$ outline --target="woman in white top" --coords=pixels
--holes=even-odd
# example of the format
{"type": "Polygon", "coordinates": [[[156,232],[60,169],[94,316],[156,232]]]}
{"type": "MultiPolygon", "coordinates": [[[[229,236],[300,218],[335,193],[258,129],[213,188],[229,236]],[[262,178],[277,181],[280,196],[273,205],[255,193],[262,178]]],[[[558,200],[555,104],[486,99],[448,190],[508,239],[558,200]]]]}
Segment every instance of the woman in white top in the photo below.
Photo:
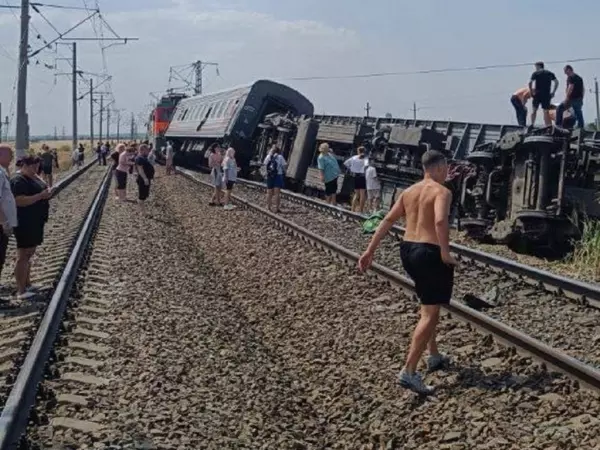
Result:
{"type": "Polygon", "coordinates": [[[344,162],[345,167],[349,170],[353,177],[354,181],[354,187],[355,193],[352,202],[352,211],[362,213],[366,202],[366,187],[365,170],[366,166],[365,149],[362,145],[357,150],[357,154],[344,162]]]}
{"type": "Polygon", "coordinates": [[[367,204],[368,211],[372,213],[378,211],[380,204],[380,196],[381,184],[377,174],[376,168],[367,159],[366,164],[365,176],[366,182],[366,186],[368,205],[367,204]]]}

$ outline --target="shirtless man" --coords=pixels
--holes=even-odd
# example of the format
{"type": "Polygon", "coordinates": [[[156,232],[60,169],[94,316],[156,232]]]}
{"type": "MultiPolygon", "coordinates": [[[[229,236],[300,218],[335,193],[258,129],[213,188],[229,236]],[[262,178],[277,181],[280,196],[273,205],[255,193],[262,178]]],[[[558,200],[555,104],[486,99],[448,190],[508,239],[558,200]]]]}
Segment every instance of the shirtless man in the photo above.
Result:
{"type": "Polygon", "coordinates": [[[524,127],[526,126],[527,112],[526,104],[531,97],[531,92],[528,86],[518,90],[512,95],[511,99],[511,103],[515,109],[518,125],[524,127]]]}
{"type": "Polygon", "coordinates": [[[402,192],[394,206],[381,223],[374,235],[367,249],[360,258],[358,264],[359,270],[364,272],[371,266],[374,254],[381,241],[399,218],[405,217],[406,229],[401,247],[401,257],[404,268],[415,283],[415,289],[421,304],[421,317],[415,329],[405,366],[398,375],[400,385],[421,394],[431,394],[434,388],[424,384],[421,377],[416,371],[418,363],[427,346],[430,355],[427,361],[428,371],[434,371],[447,366],[450,361],[448,357],[439,353],[436,343],[436,328],[439,318],[440,307],[450,302],[453,286],[453,267],[458,263],[451,255],[449,249],[449,217],[452,193],[441,184],[445,181],[448,170],[446,159],[442,153],[430,149],[423,156],[424,179],[402,192]]]}

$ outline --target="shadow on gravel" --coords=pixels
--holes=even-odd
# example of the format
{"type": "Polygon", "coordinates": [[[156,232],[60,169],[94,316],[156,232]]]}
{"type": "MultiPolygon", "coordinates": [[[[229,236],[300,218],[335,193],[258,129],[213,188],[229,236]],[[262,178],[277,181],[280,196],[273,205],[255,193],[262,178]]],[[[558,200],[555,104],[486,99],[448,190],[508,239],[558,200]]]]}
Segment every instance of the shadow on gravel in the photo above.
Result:
{"type": "Polygon", "coordinates": [[[474,366],[468,367],[457,367],[449,369],[449,373],[457,373],[456,380],[449,384],[441,384],[439,389],[446,391],[451,394],[458,393],[462,390],[473,388],[482,389],[488,391],[503,391],[507,389],[514,391],[525,389],[533,393],[544,393],[548,392],[548,387],[554,384],[556,378],[561,376],[557,373],[547,372],[541,370],[529,375],[516,375],[510,371],[504,370],[500,372],[488,374],[482,371],[481,368],[474,366]]]}

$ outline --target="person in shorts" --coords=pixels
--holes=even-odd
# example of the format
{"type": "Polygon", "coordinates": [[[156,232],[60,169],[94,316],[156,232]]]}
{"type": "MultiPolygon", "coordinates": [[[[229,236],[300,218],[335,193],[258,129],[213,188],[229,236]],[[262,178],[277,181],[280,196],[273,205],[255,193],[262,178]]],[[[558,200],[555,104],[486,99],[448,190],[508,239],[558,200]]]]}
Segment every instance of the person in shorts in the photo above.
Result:
{"type": "Polygon", "coordinates": [[[222,164],[223,172],[223,180],[226,189],[224,197],[224,209],[229,210],[236,208],[231,201],[231,193],[235,184],[237,180],[237,176],[238,168],[235,158],[235,150],[231,147],[229,147],[226,152],[225,157],[222,164]]]}
{"type": "Polygon", "coordinates": [[[267,192],[267,208],[272,212],[272,205],[274,201],[275,207],[274,212],[280,212],[280,191],[284,186],[284,180],[287,163],[282,155],[278,146],[274,145],[264,161],[267,174],[266,178],[267,192]]]}
{"type": "Polygon", "coordinates": [[[208,163],[210,170],[211,182],[214,188],[213,194],[209,203],[209,206],[224,206],[221,202],[223,183],[223,174],[221,166],[223,161],[222,150],[217,143],[213,143],[210,147],[207,153],[208,163]]]}
{"type": "Polygon", "coordinates": [[[127,179],[129,171],[133,164],[130,155],[126,149],[124,144],[120,144],[117,146],[118,156],[118,163],[115,169],[116,192],[118,200],[125,201],[126,199],[127,179]]]}
{"type": "Polygon", "coordinates": [[[365,168],[366,170],[365,161],[366,161],[365,148],[361,146],[357,148],[357,154],[345,161],[344,164],[353,178],[354,182],[354,195],[352,201],[352,211],[362,213],[366,203],[366,189],[365,168]]]}
{"type": "Polygon", "coordinates": [[[531,76],[528,86],[532,96],[532,103],[531,126],[534,126],[537,114],[537,110],[541,106],[544,112],[544,121],[546,126],[551,126],[552,122],[549,115],[549,111],[551,106],[551,101],[555,94],[559,83],[554,73],[545,69],[544,63],[540,61],[535,64],[535,71],[531,76]]]}
{"type": "Polygon", "coordinates": [[[363,273],[371,266],[374,254],[381,241],[392,228],[395,222],[401,218],[405,217],[406,229],[400,249],[400,255],[404,269],[414,282],[416,292],[421,304],[420,319],[415,329],[405,365],[398,376],[400,385],[421,394],[429,394],[433,392],[433,387],[425,385],[421,377],[416,371],[418,363],[426,347],[430,355],[427,362],[429,372],[447,367],[450,361],[448,357],[439,353],[436,341],[436,331],[441,306],[449,304],[453,290],[454,278],[454,266],[458,263],[450,253],[449,240],[449,218],[452,193],[443,185],[448,173],[447,161],[442,153],[434,150],[428,150],[423,154],[422,163],[424,170],[424,179],[402,192],[391,210],[380,224],[367,249],[359,259],[358,267],[363,273]]]}
{"type": "Polygon", "coordinates": [[[372,163],[367,159],[366,164],[365,176],[367,193],[367,208],[369,212],[374,213],[378,211],[380,206],[380,200],[381,184],[379,178],[378,178],[376,169],[372,163]]]}
{"type": "Polygon", "coordinates": [[[45,143],[42,147],[42,152],[40,156],[41,161],[40,165],[42,178],[48,187],[52,187],[53,183],[53,168],[55,160],[54,154],[53,154],[48,146],[45,143]]]}
{"type": "Polygon", "coordinates": [[[15,275],[17,287],[17,298],[24,300],[35,296],[31,289],[30,277],[31,261],[37,247],[42,244],[44,235],[44,227],[48,219],[49,209],[49,202],[52,192],[36,174],[40,162],[38,158],[31,156],[22,157],[20,171],[11,179],[11,188],[17,207],[17,220],[18,224],[14,231],[17,247],[17,259],[15,269],[15,275]]]}
{"type": "Polygon", "coordinates": [[[511,103],[515,110],[517,122],[519,126],[525,127],[527,118],[527,103],[531,97],[531,92],[528,86],[526,86],[516,91],[511,97],[511,103]]]}
{"type": "Polygon", "coordinates": [[[336,196],[338,188],[338,178],[340,174],[340,170],[338,162],[327,143],[322,143],[319,147],[319,156],[317,160],[317,165],[320,172],[320,177],[325,189],[325,200],[328,204],[335,205],[336,203],[336,196]]]}
{"type": "Polygon", "coordinates": [[[148,198],[150,193],[151,180],[154,178],[154,168],[148,159],[149,149],[148,145],[142,144],[139,148],[138,154],[135,159],[135,167],[137,175],[136,181],[138,186],[138,202],[143,205],[148,198]]]}

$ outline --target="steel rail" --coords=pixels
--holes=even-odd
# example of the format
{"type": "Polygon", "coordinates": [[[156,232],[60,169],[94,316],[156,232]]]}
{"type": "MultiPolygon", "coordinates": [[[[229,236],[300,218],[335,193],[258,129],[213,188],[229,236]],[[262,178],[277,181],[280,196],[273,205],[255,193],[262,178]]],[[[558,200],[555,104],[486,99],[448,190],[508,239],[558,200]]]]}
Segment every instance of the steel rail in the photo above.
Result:
{"type": "Polygon", "coordinates": [[[108,169],[80,228],[71,253],[36,333],[0,416],[0,450],[6,450],[16,448],[22,435],[26,429],[29,415],[31,408],[34,403],[38,385],[42,378],[45,370],[45,366],[55,339],[67,305],[69,296],[91,239],[94,227],[98,221],[106,199],[111,177],[108,169]]]}
{"type": "MultiPolygon", "coordinates": [[[[550,291],[556,291],[576,300],[584,305],[600,309],[600,286],[570,278],[533,267],[496,255],[484,252],[451,242],[450,246],[452,251],[459,256],[513,275],[527,279],[533,284],[539,285],[550,291]]],[[[361,222],[368,217],[336,206],[330,205],[311,197],[289,191],[282,190],[281,195],[297,203],[302,204],[339,217],[361,222]]],[[[265,185],[254,181],[238,179],[238,183],[257,189],[266,189],[265,185]]],[[[402,227],[395,224],[391,231],[398,236],[402,236],[406,230],[402,227]]]]}
{"type": "MultiPolygon", "coordinates": [[[[596,391],[600,391],[600,370],[590,366],[551,347],[538,340],[481,313],[455,300],[451,300],[450,304],[444,308],[464,322],[471,324],[485,333],[490,333],[501,341],[515,347],[563,373],[596,391]]],[[[332,253],[340,256],[345,260],[356,263],[360,255],[299,225],[235,195],[231,195],[232,200],[271,219],[279,226],[313,245],[321,247],[332,253]]],[[[373,263],[370,272],[414,295],[414,283],[409,279],[381,264],[373,263]]],[[[176,170],[188,179],[203,186],[212,187],[212,185],[195,177],[194,172],[178,168],[176,170]]]]}
{"type": "Polygon", "coordinates": [[[98,160],[93,159],[86,164],[82,167],[63,178],[58,181],[53,187],[52,198],[68,186],[76,179],[84,173],[95,164],[98,160]]]}

